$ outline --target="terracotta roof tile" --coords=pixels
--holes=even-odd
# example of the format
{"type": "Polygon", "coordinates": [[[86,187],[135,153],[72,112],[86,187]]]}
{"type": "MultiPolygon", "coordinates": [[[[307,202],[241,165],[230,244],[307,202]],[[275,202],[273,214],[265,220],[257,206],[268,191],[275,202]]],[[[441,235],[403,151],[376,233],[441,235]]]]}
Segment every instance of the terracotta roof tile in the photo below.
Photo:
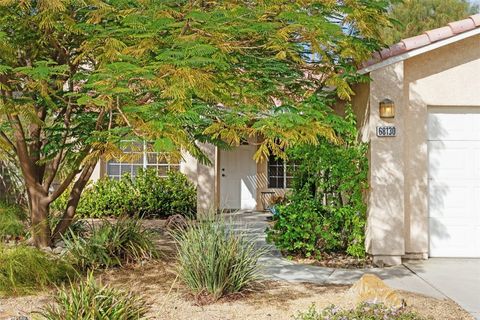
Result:
{"type": "Polygon", "coordinates": [[[448,25],[452,30],[454,34],[458,34],[466,31],[471,30],[475,28],[475,24],[473,20],[469,18],[467,19],[449,23],[448,25]]]}
{"type": "Polygon", "coordinates": [[[478,28],[480,27],[480,14],[475,14],[466,19],[449,23],[447,26],[427,31],[420,35],[401,40],[400,42],[373,54],[372,58],[362,64],[362,67],[366,67],[374,64],[394,56],[399,55],[408,51],[423,47],[438,41],[447,39],[455,35],[478,28]]]}
{"type": "Polygon", "coordinates": [[[480,14],[475,14],[477,15],[473,15],[469,17],[474,23],[476,27],[479,27],[480,25],[480,14]]]}
{"type": "Polygon", "coordinates": [[[417,48],[422,47],[431,43],[428,36],[426,34],[422,34],[417,36],[404,39],[401,41],[405,46],[407,50],[408,51],[417,48]]]}
{"type": "Polygon", "coordinates": [[[427,31],[425,33],[429,38],[430,42],[435,42],[444,39],[448,38],[454,35],[452,29],[448,26],[445,27],[443,27],[427,31]]]}

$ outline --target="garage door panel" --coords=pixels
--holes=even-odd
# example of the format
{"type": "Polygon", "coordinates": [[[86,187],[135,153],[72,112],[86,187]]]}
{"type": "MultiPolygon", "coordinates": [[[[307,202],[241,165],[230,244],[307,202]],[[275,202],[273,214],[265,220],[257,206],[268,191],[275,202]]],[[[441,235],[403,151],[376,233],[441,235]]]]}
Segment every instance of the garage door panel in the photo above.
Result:
{"type": "Polygon", "coordinates": [[[469,216],[468,213],[473,209],[470,204],[470,199],[474,196],[474,192],[471,188],[458,186],[458,187],[434,183],[430,183],[429,187],[430,197],[430,216],[437,217],[452,217],[469,216]]]}
{"type": "Polygon", "coordinates": [[[472,112],[458,112],[459,109],[448,108],[443,112],[430,113],[428,118],[429,132],[428,140],[429,160],[429,214],[430,236],[430,256],[445,257],[480,257],[480,115],[476,109],[472,109],[472,112]]]}
{"type": "Polygon", "coordinates": [[[469,146],[455,144],[450,142],[446,143],[436,141],[429,143],[429,163],[430,179],[452,179],[465,178],[469,176],[467,164],[471,150],[467,147],[469,146]]]}
{"type": "Polygon", "coordinates": [[[441,248],[441,250],[433,250],[430,255],[434,257],[471,257],[476,255],[477,253],[476,243],[472,242],[472,238],[476,236],[475,228],[467,226],[450,225],[446,228],[443,221],[435,218],[430,218],[430,226],[431,230],[430,235],[430,244],[431,248],[441,248]]]}
{"type": "Polygon", "coordinates": [[[480,113],[455,113],[454,111],[449,113],[430,113],[428,121],[428,140],[438,140],[442,141],[457,140],[475,141],[480,140],[480,131],[477,129],[480,124],[480,113]]]}

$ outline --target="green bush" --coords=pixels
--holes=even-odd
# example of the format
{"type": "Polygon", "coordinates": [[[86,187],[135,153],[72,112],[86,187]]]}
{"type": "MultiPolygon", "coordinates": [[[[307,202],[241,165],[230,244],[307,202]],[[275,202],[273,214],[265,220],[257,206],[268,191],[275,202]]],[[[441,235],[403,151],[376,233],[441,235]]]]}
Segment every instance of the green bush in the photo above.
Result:
{"type": "Polygon", "coordinates": [[[346,310],[333,306],[327,308],[322,311],[317,311],[314,306],[311,306],[309,310],[305,312],[301,312],[293,318],[296,320],[424,320],[424,318],[415,313],[406,311],[404,308],[390,308],[380,304],[369,304],[365,303],[358,306],[354,309],[346,310]]]}
{"type": "Polygon", "coordinates": [[[25,226],[23,222],[26,218],[25,214],[21,208],[12,205],[8,205],[0,202],[0,240],[4,240],[8,237],[17,237],[24,236],[25,232],[25,226]]]}
{"type": "Polygon", "coordinates": [[[42,251],[32,247],[23,246],[7,247],[0,246],[0,295],[19,295],[32,293],[39,289],[43,289],[51,285],[58,284],[76,276],[76,272],[72,265],[61,259],[50,256],[42,251]]]}
{"type": "Polygon", "coordinates": [[[54,303],[44,307],[40,314],[47,320],[132,320],[143,319],[148,309],[146,303],[140,298],[128,293],[105,286],[99,285],[94,279],[92,274],[89,274],[86,280],[76,284],[72,284],[67,288],[64,287],[56,293],[54,303]]]}
{"type": "Polygon", "coordinates": [[[278,247],[290,253],[303,255],[320,257],[322,252],[343,252],[356,257],[365,257],[365,245],[366,205],[364,201],[364,193],[368,186],[367,182],[368,164],[366,153],[367,149],[366,145],[357,142],[355,123],[352,115],[347,112],[346,120],[334,117],[333,125],[344,142],[336,144],[321,138],[318,146],[297,146],[289,151],[290,159],[296,162],[298,166],[294,174],[294,184],[292,193],[287,199],[287,203],[276,207],[278,214],[274,216],[275,223],[273,227],[267,231],[269,240],[273,241],[278,247]]]}
{"type": "MultiPolygon", "coordinates": [[[[78,216],[87,218],[118,217],[125,215],[138,216],[149,218],[163,218],[175,214],[181,214],[185,216],[195,215],[196,209],[196,190],[194,185],[181,173],[174,171],[169,172],[167,177],[159,177],[155,170],[140,170],[134,180],[128,175],[123,176],[120,180],[101,179],[94,184],[87,187],[82,196],[76,212],[78,216]]],[[[68,198],[67,192],[51,205],[54,211],[61,211],[65,208],[68,198]]]]}
{"type": "Polygon", "coordinates": [[[69,236],[64,238],[65,244],[76,265],[83,270],[114,267],[156,258],[158,255],[155,245],[152,233],[147,230],[143,229],[138,219],[123,218],[115,222],[104,221],[99,225],[92,228],[91,234],[87,237],[83,237],[71,232],[69,236]]]}
{"type": "Polygon", "coordinates": [[[258,260],[264,251],[256,248],[254,242],[246,239],[243,235],[235,232],[222,218],[192,222],[186,230],[180,230],[173,233],[178,249],[178,275],[195,295],[206,294],[210,295],[212,299],[216,300],[227,294],[239,292],[249,286],[259,278],[259,267],[258,260]]]}

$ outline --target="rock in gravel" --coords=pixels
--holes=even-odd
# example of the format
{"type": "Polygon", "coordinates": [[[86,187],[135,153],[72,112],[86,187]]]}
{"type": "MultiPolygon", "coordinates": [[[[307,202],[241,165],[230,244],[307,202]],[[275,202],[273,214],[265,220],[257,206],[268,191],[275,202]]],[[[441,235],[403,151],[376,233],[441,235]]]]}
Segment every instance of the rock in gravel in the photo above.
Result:
{"type": "Polygon", "coordinates": [[[52,251],[53,251],[51,247],[43,247],[45,248],[41,248],[41,250],[47,253],[52,253],[52,251]]]}
{"type": "Polygon", "coordinates": [[[62,240],[59,241],[55,243],[55,247],[58,247],[65,248],[65,242],[62,240]]]}
{"type": "Polygon", "coordinates": [[[64,249],[63,247],[56,247],[53,249],[53,253],[59,255],[63,253],[64,249]]]}
{"type": "Polygon", "coordinates": [[[364,274],[348,291],[355,303],[356,304],[367,302],[368,303],[381,303],[387,306],[394,307],[400,307],[404,306],[404,299],[397,293],[383,282],[380,278],[375,275],[371,274],[364,274]]]}

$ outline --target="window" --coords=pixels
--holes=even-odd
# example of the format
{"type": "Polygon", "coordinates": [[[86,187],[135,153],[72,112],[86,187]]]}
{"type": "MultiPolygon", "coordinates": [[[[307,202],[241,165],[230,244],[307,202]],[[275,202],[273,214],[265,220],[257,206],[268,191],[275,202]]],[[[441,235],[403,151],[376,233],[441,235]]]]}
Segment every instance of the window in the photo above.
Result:
{"type": "Polygon", "coordinates": [[[270,156],[268,162],[268,188],[291,188],[293,181],[293,175],[295,170],[297,166],[293,161],[286,162],[285,160],[278,158],[274,156],[270,156]]]}
{"type": "Polygon", "coordinates": [[[169,163],[167,158],[164,154],[150,151],[146,143],[138,145],[136,148],[125,148],[124,153],[128,154],[128,160],[125,161],[121,160],[110,160],[107,164],[107,173],[108,177],[119,180],[124,174],[129,174],[134,178],[137,174],[140,169],[153,169],[157,170],[159,176],[166,176],[168,172],[174,170],[178,171],[181,166],[177,163],[169,163]]]}

